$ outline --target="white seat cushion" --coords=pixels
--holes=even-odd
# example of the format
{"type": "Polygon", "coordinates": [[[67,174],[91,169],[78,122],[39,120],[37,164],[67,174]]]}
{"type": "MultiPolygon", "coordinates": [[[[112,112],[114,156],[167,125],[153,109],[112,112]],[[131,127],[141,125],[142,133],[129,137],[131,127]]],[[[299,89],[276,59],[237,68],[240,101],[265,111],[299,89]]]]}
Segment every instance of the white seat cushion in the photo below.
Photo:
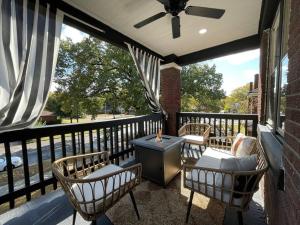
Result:
{"type": "Polygon", "coordinates": [[[230,152],[230,151],[223,150],[221,149],[217,149],[209,147],[208,146],[203,154],[203,156],[207,156],[219,159],[226,158],[234,158],[234,157],[230,152]]]}
{"type": "MultiPolygon", "coordinates": [[[[89,183],[76,183],[72,185],[72,191],[80,205],[83,212],[90,214],[97,212],[101,208],[103,201],[105,191],[106,193],[106,202],[112,197],[112,193],[118,191],[118,188],[126,183],[135,179],[135,174],[131,172],[127,171],[108,178],[105,186],[105,181],[102,179],[98,181],[89,183]],[[95,210],[94,208],[94,204],[91,202],[95,202],[95,210]],[[83,203],[87,202],[87,204],[83,203]]],[[[99,178],[105,175],[122,170],[124,168],[111,164],[110,164],[88,175],[83,179],[90,179],[99,177],[99,178]]]]}
{"type": "Polygon", "coordinates": [[[195,135],[185,135],[181,137],[184,138],[187,143],[196,144],[202,144],[204,140],[203,136],[195,135]]]}

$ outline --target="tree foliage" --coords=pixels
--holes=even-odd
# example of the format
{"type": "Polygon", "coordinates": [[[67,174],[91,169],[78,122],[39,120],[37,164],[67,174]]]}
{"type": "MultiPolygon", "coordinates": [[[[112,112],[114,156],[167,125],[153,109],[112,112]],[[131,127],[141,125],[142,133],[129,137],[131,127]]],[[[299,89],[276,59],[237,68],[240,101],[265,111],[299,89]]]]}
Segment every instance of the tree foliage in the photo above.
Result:
{"type": "Polygon", "coordinates": [[[61,41],[56,71],[55,83],[57,84],[57,92],[60,96],[60,101],[63,102],[61,109],[66,115],[74,116],[74,113],[79,115],[86,113],[91,114],[94,119],[96,113],[100,113],[104,104],[108,105],[114,114],[118,108],[123,108],[126,112],[131,106],[136,109],[137,114],[143,114],[149,112],[145,98],[141,97],[144,91],[139,79],[134,63],[129,53],[120,48],[114,46],[93,37],[88,37],[77,43],[74,43],[69,39],[61,41]]]}
{"type": "Polygon", "coordinates": [[[194,111],[215,112],[219,112],[221,109],[221,99],[225,97],[225,92],[221,88],[223,80],[221,73],[217,73],[215,65],[211,67],[206,64],[195,64],[183,67],[181,74],[182,79],[181,100],[181,111],[194,111]]]}
{"type": "MultiPolygon", "coordinates": [[[[127,112],[133,109],[138,114],[145,114],[150,112],[148,105],[144,96],[144,89],[142,85],[132,58],[129,52],[93,37],[87,37],[80,42],[74,43],[69,39],[61,41],[56,70],[55,82],[56,84],[56,92],[49,97],[47,108],[59,115],[73,118],[87,114],[92,115],[92,119],[95,119],[97,114],[101,112],[105,106],[115,113],[121,108],[127,112]]],[[[221,88],[222,82],[222,74],[216,72],[215,66],[210,67],[207,65],[191,65],[183,68],[182,73],[182,111],[196,111],[219,112],[221,99],[224,97],[224,92],[221,88]]]]}
{"type": "Polygon", "coordinates": [[[233,90],[231,94],[225,98],[224,103],[224,110],[229,112],[238,113],[248,113],[248,101],[247,97],[249,92],[249,86],[247,83],[246,85],[239,87],[233,90]]]}

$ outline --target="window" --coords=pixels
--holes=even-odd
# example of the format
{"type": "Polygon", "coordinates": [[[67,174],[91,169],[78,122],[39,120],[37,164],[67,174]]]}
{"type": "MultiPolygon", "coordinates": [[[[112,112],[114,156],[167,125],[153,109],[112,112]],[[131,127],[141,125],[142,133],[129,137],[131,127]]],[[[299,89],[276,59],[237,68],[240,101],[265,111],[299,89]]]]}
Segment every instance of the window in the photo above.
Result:
{"type": "Polygon", "coordinates": [[[286,0],[280,4],[273,22],[272,27],[270,31],[269,46],[269,62],[267,82],[267,124],[272,127],[274,131],[279,133],[280,135],[284,135],[285,121],[286,99],[287,82],[288,64],[288,38],[289,28],[290,6],[290,0],[286,0]]]}

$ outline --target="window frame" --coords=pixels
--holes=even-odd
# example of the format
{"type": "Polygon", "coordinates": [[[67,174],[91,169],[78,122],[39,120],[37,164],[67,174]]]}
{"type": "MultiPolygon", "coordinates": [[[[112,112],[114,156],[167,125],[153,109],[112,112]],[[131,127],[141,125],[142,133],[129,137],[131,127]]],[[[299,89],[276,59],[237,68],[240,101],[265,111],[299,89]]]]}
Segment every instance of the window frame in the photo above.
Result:
{"type": "Polygon", "coordinates": [[[291,5],[286,3],[289,0],[281,0],[278,6],[275,16],[274,16],[269,37],[269,41],[268,64],[268,72],[266,77],[266,81],[267,93],[274,91],[274,97],[273,99],[267,94],[266,103],[266,115],[265,120],[266,124],[269,128],[274,134],[279,134],[280,138],[284,137],[284,129],[279,126],[280,112],[280,102],[281,92],[280,92],[282,77],[282,63],[287,59],[288,61],[288,52],[283,53],[284,45],[283,41],[285,40],[284,35],[285,29],[284,19],[286,19],[286,14],[288,9],[286,7],[291,5]],[[279,18],[278,37],[276,38],[275,49],[271,51],[272,45],[272,38],[275,38],[272,35],[272,30],[278,21],[279,18]],[[272,79],[273,74],[277,74],[274,79],[274,84],[273,88],[271,85],[272,79]],[[271,53],[275,55],[271,59],[271,53]],[[273,60],[273,65],[271,65],[271,60],[273,60]],[[273,111],[269,112],[272,110],[272,104],[273,106],[273,111]],[[274,90],[269,90],[272,88],[274,90]],[[270,67],[273,66],[273,68],[270,67]]]}

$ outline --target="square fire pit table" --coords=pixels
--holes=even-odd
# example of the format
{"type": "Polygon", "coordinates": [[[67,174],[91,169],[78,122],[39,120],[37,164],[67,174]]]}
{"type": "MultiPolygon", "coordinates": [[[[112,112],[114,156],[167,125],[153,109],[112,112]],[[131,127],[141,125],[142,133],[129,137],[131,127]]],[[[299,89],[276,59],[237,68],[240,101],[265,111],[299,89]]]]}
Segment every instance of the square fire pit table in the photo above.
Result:
{"type": "Polygon", "coordinates": [[[161,185],[165,186],[180,172],[181,168],[181,143],[185,141],[183,138],[171,136],[163,135],[161,142],[156,142],[156,135],[150,135],[144,137],[132,140],[131,142],[134,146],[136,154],[136,162],[142,164],[142,175],[143,177],[161,185]]]}

